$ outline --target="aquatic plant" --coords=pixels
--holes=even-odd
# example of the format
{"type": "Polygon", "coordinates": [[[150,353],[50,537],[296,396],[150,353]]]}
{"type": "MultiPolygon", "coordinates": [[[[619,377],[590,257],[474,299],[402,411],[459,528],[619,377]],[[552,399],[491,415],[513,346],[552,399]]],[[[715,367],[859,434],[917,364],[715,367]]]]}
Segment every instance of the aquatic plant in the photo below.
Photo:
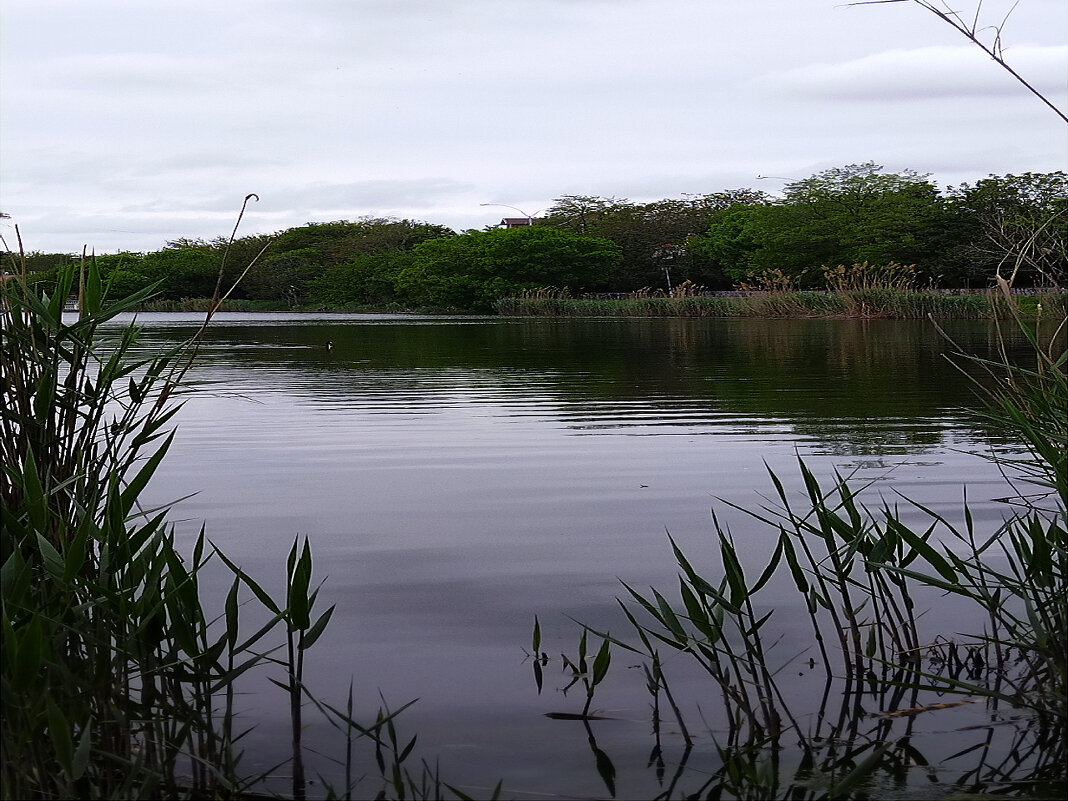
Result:
{"type": "Polygon", "coordinates": [[[174,438],[173,421],[182,403],[183,379],[197,353],[198,339],[228,295],[219,282],[202,327],[191,340],[155,353],[140,348],[138,326],[104,326],[152,297],[153,287],[114,300],[91,259],[59,268],[53,281],[29,281],[24,261],[15,260],[15,272],[0,285],[0,625],[4,647],[0,651],[0,798],[242,797],[284,765],[255,773],[241,766],[241,742],[250,730],[234,701],[243,678],[252,671],[281,672],[282,679],[269,678],[288,695],[291,717],[292,797],[303,799],[306,789],[301,738],[303,708],[310,702],[346,738],[345,786],[331,792],[351,799],[355,785],[353,743],[364,739],[380,767],[381,797],[440,797],[443,784],[424,762],[420,772],[399,767],[412,749],[397,742],[394,718],[408,706],[391,711],[384,705],[370,724],[354,720],[351,687],[346,710],[317,700],[304,682],[304,657],[328,625],[334,607],[313,616],[318,590],[312,586],[312,552],[308,542],[295,542],[287,561],[285,599],[278,600],[210,543],[203,528],[186,554],[167,522],[167,508],[144,508],[142,493],[164,459],[174,438]],[[199,590],[202,571],[211,559],[220,559],[235,576],[220,610],[211,612],[199,590]],[[249,632],[243,610],[250,594],[266,611],[266,619],[249,632]],[[77,297],[77,314],[64,311],[72,295],[77,297]]]}
{"type": "Polygon", "coordinates": [[[573,298],[547,296],[504,298],[496,304],[497,314],[513,316],[713,317],[785,318],[804,317],[875,317],[891,319],[985,319],[1012,320],[1015,314],[1033,318],[1040,303],[1047,317],[1054,319],[1068,311],[1068,293],[1048,292],[1025,296],[1014,296],[1010,302],[997,292],[951,294],[939,292],[904,291],[891,288],[869,287],[835,291],[776,292],[755,292],[725,295],[690,295],[685,297],[573,298]]]}
{"type": "Polygon", "coordinates": [[[802,498],[795,498],[772,471],[773,499],[757,511],[731,502],[727,506],[778,531],[771,558],[749,570],[728,526],[712,515],[719,564],[699,567],[670,539],[679,574],[676,600],[655,587],[644,593],[624,582],[625,596],[618,602],[631,629],[630,637],[584,628],[580,654],[589,633],[642,659],[647,688],[653,697],[654,759],[665,798],[836,798],[869,796],[873,781],[890,782],[897,793],[908,792],[908,766],[929,764],[912,741],[915,719],[922,714],[974,703],[985,704],[990,722],[971,746],[961,731],[962,748],[942,763],[943,770],[962,765],[954,779],[944,782],[958,792],[1006,794],[1026,798],[1059,797],[1066,785],[1064,762],[1068,730],[1068,417],[1068,383],[1064,317],[1044,328],[1022,319],[1004,283],[1003,298],[1031,343],[1034,365],[956,354],[958,363],[988,375],[975,386],[986,402],[979,415],[1025,449],[1024,455],[993,453],[1013,489],[1008,513],[1000,525],[982,531],[965,502],[962,524],[903,498],[907,513],[883,498],[875,508],[864,503],[865,489],[836,472],[828,489],[801,460],[802,498]],[[712,682],[720,710],[712,714],[702,693],[701,720],[716,718],[720,726],[705,725],[721,766],[711,775],[685,771],[697,741],[666,681],[664,651],[683,656],[712,682]],[[810,623],[809,645],[802,652],[779,656],[774,613],[760,593],[780,576],[792,585],[810,623]],[[954,596],[971,608],[970,631],[932,631],[922,623],[921,601],[933,592],[954,596]],[[667,697],[683,738],[673,777],[666,785],[659,698],[667,697]],[[825,674],[824,692],[819,699],[799,699],[780,675],[800,663],[825,674]],[[800,754],[799,760],[781,760],[783,748],[800,754]]]}

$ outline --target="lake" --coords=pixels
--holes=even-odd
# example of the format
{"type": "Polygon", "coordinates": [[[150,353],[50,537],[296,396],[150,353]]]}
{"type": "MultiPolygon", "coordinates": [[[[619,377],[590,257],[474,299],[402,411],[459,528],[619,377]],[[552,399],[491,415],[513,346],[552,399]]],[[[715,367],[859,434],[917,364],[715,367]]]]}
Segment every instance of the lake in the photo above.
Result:
{"type": "MultiPolygon", "coordinates": [[[[717,568],[713,507],[758,569],[777,533],[724,502],[758,510],[772,491],[769,468],[796,494],[800,457],[824,480],[837,471],[869,484],[872,503],[909,497],[959,521],[965,484],[977,525],[992,527],[1006,512],[997,499],[1010,493],[996,466],[980,457],[996,442],[964,408],[974,403],[970,381],[944,357],[952,349],[929,322],[872,320],[540,319],[374,315],[221,313],[206,334],[172,450],[147,495],[159,503],[189,496],[172,513],[180,537],[191,543],[200,527],[231,558],[275,593],[283,586],[285,556],[296,535],[310,538],[323,604],[339,604],[328,631],[309,653],[309,682],[321,698],[340,706],[353,679],[359,716],[371,720],[383,696],[392,707],[420,698],[397,722],[446,781],[474,797],[486,797],[499,779],[514,798],[604,796],[583,724],[546,718],[545,712],[580,712],[584,696],[560,693],[567,677],[551,662],[539,695],[526,654],[536,613],[548,655],[574,654],[580,631],[570,617],[623,636],[627,625],[614,599],[624,593],[619,581],[678,595],[668,531],[698,567],[717,568]]],[[[596,721],[597,746],[614,761],[620,797],[650,797],[663,790],[647,760],[651,748],[649,699],[635,658],[619,652],[593,707],[616,720],[596,721]]],[[[260,678],[244,697],[245,722],[258,724],[244,762],[254,769],[283,760],[288,749],[287,704],[281,691],[260,678]]],[[[187,338],[200,323],[200,315],[141,314],[147,347],[187,338]]],[[[995,358],[996,330],[987,322],[956,322],[946,329],[966,352],[995,358]]],[[[786,633],[807,617],[786,586],[771,589],[776,623],[786,633]]],[[[714,722],[708,722],[687,768],[697,772],[715,769],[714,722]]],[[[336,757],[344,744],[309,711],[308,742],[336,757]]],[[[931,621],[932,632],[950,635],[963,623],[938,599],[943,616],[931,621]]],[[[706,691],[680,668],[679,691],[693,707],[706,691]]],[[[982,720],[982,709],[934,721],[935,730],[982,720]]],[[[337,781],[337,771],[322,759],[311,768],[337,781]]],[[[216,592],[221,599],[229,580],[220,568],[216,592]]]]}

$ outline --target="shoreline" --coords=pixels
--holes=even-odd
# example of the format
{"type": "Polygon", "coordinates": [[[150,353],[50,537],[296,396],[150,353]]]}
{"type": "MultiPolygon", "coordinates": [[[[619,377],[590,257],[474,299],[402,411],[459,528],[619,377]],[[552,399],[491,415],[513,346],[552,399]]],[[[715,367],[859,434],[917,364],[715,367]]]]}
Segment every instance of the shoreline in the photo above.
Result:
{"type": "MultiPolygon", "coordinates": [[[[1068,292],[1034,290],[1014,291],[1012,304],[994,290],[941,290],[926,292],[905,292],[883,288],[846,291],[754,292],[735,291],[679,297],[653,296],[541,297],[539,293],[497,300],[491,315],[514,317],[670,317],[880,319],[1008,319],[1017,314],[1026,319],[1068,317],[1068,292]]],[[[466,316],[488,312],[452,309],[379,308],[353,305],[333,306],[320,304],[293,306],[264,301],[230,300],[219,311],[261,313],[435,315],[466,316]]],[[[211,300],[195,298],[176,301],[157,301],[142,305],[137,311],[159,313],[208,312],[211,300]]]]}

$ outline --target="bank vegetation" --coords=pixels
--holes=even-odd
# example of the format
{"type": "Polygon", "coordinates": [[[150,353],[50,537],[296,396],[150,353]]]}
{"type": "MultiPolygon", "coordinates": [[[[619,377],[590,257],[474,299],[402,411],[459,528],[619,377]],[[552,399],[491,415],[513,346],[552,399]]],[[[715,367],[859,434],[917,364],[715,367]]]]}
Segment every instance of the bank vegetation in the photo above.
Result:
{"type": "MultiPolygon", "coordinates": [[[[312,223],[278,232],[212,240],[178,239],[157,251],[90,255],[103,280],[121,297],[155,285],[157,309],[202,308],[213,295],[220,269],[231,284],[241,265],[258,262],[233,291],[231,308],[465,312],[492,313],[500,300],[563,286],[572,297],[641,294],[671,297],[706,292],[889,289],[939,294],[944,290],[989,290],[1000,276],[1016,288],[1063,291],[1068,273],[1068,175],[1062,172],[992,176],[969,185],[939,188],[927,176],[908,170],[892,173],[871,162],[830,169],[787,184],[775,195],[747,187],[645,202],[591,195],[561,195],[544,214],[517,227],[455,232],[442,225],[406,219],[369,218],[312,223]]],[[[58,266],[78,263],[82,254],[27,253],[31,281],[53,281],[58,266]]],[[[663,304],[642,303],[635,308],[668,308],[663,304]]],[[[919,302],[909,298],[902,311],[919,302]]]]}

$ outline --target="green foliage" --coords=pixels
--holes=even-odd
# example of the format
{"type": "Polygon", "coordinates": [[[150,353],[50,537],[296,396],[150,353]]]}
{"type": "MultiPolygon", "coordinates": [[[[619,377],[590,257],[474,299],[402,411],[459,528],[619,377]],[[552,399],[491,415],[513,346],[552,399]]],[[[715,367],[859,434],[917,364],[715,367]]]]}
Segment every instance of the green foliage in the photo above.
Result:
{"type": "Polygon", "coordinates": [[[1020,175],[991,176],[972,185],[964,184],[951,191],[951,196],[961,215],[970,221],[973,233],[965,247],[966,256],[983,275],[999,275],[1013,283],[1025,283],[1056,287],[1063,286],[1068,278],[1068,176],[1063,171],[1044,174],[1028,173],[1020,175]]]}
{"type": "MultiPolygon", "coordinates": [[[[283,232],[274,246],[277,251],[299,245],[304,248],[315,247],[318,269],[307,274],[303,283],[295,286],[313,302],[335,306],[362,306],[387,307],[405,301],[397,294],[395,283],[399,271],[410,262],[409,252],[422,242],[454,235],[452,231],[441,226],[407,220],[369,219],[351,223],[343,221],[323,224],[313,224],[283,232]]],[[[264,272],[269,275],[272,271],[268,265],[264,272]]]]}
{"type": "Polygon", "coordinates": [[[283,301],[289,305],[294,306],[304,302],[308,285],[322,272],[322,257],[320,252],[313,248],[306,248],[282,251],[275,247],[272,254],[264,259],[262,266],[251,272],[242,283],[245,295],[259,299],[283,301]]]}
{"type": "Polygon", "coordinates": [[[531,288],[551,284],[578,288],[596,285],[604,281],[619,258],[619,249],[609,241],[540,226],[472,232],[450,238],[427,241],[413,248],[413,261],[398,272],[395,282],[397,293],[416,306],[471,311],[490,311],[497,299],[531,288]]]}
{"type": "Polygon", "coordinates": [[[103,281],[109,285],[109,293],[114,297],[126,297],[147,288],[155,282],[142,268],[143,254],[132,252],[119,252],[121,253],[97,255],[92,256],[93,267],[98,270],[103,281]]]}
{"type": "Polygon", "coordinates": [[[416,221],[385,218],[365,218],[352,222],[343,220],[323,223],[311,223],[278,233],[272,248],[277,252],[308,249],[319,251],[323,265],[330,266],[343,263],[361,254],[409,249],[420,242],[451,235],[452,231],[445,227],[416,221]]]}
{"type": "Polygon", "coordinates": [[[142,510],[138,499],[165,456],[175,433],[167,428],[178,408],[173,398],[194,350],[186,342],[163,352],[141,355],[136,326],[102,335],[100,325],[148,300],[154,288],[111,302],[100,270],[90,262],[83,276],[72,266],[60,266],[53,283],[5,279],[0,286],[0,515],[0,686],[0,798],[242,798],[262,778],[241,769],[233,703],[239,682],[249,671],[282,667],[285,681],[272,679],[291,699],[293,797],[305,797],[301,735],[303,706],[309,702],[347,739],[346,797],[354,787],[352,743],[360,738],[370,742],[381,765],[382,799],[389,787],[399,798],[441,796],[425,767],[421,776],[399,768],[415,740],[399,748],[394,721],[397,712],[381,711],[369,726],[353,720],[351,689],[347,712],[317,701],[303,681],[304,657],[328,626],[334,607],[314,613],[318,590],[312,587],[312,553],[308,543],[294,543],[287,565],[285,602],[281,604],[220,552],[209,547],[202,530],[189,557],[180,553],[162,510],[142,510]],[[213,556],[227,564],[235,577],[219,614],[207,612],[199,592],[200,572],[213,556]],[[242,586],[250,591],[267,613],[268,620],[251,634],[241,630],[242,586]],[[64,303],[80,287],[81,306],[77,321],[64,320],[64,303]],[[277,659],[270,635],[283,627],[286,657],[277,659]],[[388,743],[379,733],[388,726],[388,743]]]}
{"type": "Polygon", "coordinates": [[[882,173],[880,167],[870,162],[828,170],[786,186],[782,200],[746,208],[729,209],[717,217],[696,246],[711,257],[720,259],[726,272],[741,281],[749,274],[777,270],[797,279],[822,266],[868,262],[874,264],[900,263],[917,265],[930,277],[938,276],[952,248],[960,244],[962,231],[956,216],[925,177],[912,172],[882,173]]]}
{"type": "Polygon", "coordinates": [[[743,280],[752,272],[751,255],[761,247],[762,237],[760,226],[761,219],[768,214],[767,203],[755,204],[736,203],[716,213],[704,233],[689,238],[690,249],[717,263],[724,273],[736,281],[743,280]]]}
{"type": "Polygon", "coordinates": [[[729,280],[718,263],[701,250],[688,247],[690,237],[705,232],[718,212],[733,205],[744,206],[765,202],[766,195],[747,188],[716,193],[688,196],[683,199],[668,199],[637,205],[621,199],[578,196],[564,196],[557,199],[544,218],[542,224],[608,239],[621,247],[622,261],[609,277],[607,288],[613,291],[628,290],[643,286],[666,286],[669,274],[674,285],[687,280],[707,287],[729,286],[729,280]]]}
{"type": "Polygon", "coordinates": [[[411,266],[415,259],[411,250],[390,250],[379,253],[368,253],[357,256],[347,263],[330,268],[308,288],[311,298],[314,302],[337,307],[365,305],[381,309],[404,303],[404,298],[398,292],[396,283],[401,271],[411,266]]]}
{"type": "MultiPolygon", "coordinates": [[[[777,271],[797,288],[822,288],[818,270],[856,264],[917,266],[917,285],[989,288],[998,274],[1019,286],[1062,287],[1068,263],[1068,177],[1062,172],[994,176],[941,193],[926,177],[909,170],[890,174],[871,162],[831,169],[786,185],[780,199],[746,188],[639,203],[613,197],[570,195],[559,197],[533,227],[607,240],[618,250],[604,271],[566,263],[577,255],[562,250],[559,270],[518,258],[515,248],[454,245],[457,264],[452,270],[430,250],[416,260],[405,256],[422,243],[456,236],[449,228],[425,222],[380,218],[312,223],[268,235],[204,240],[179,239],[160,251],[96,256],[101,273],[118,294],[133,292],[158,281],[161,300],[211,297],[224,251],[228,255],[222,279],[234,284],[238,265],[253,263],[266,248],[266,259],[234,290],[234,299],[269,301],[283,308],[313,303],[339,307],[486,310],[494,298],[532,287],[548,285],[627,293],[646,288],[674,289],[686,282],[705,289],[725,289],[777,271]]],[[[72,261],[68,254],[26,254],[30,281],[54,281],[57,266],[72,261]]],[[[545,240],[535,250],[556,247],[545,240]]]]}
{"type": "Polygon", "coordinates": [[[205,243],[172,247],[144,254],[138,266],[138,272],[154,283],[158,282],[160,294],[164,297],[175,298],[211,297],[214,293],[221,263],[221,251],[205,243]]]}

